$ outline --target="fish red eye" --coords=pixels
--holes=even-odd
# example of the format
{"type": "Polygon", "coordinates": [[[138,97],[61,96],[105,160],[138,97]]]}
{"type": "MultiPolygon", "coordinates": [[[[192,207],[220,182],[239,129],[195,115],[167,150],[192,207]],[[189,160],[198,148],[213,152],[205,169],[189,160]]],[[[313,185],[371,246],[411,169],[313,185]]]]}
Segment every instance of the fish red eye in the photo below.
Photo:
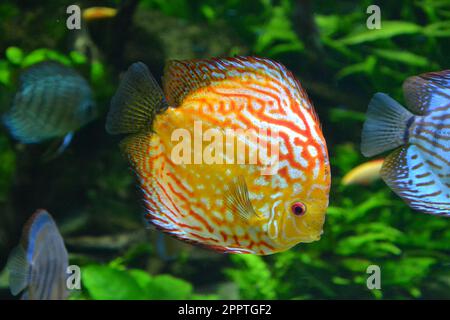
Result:
{"type": "Polygon", "coordinates": [[[297,202],[298,203],[294,203],[291,208],[294,215],[295,214],[297,216],[301,216],[305,214],[306,212],[306,207],[303,203],[297,202]]]}

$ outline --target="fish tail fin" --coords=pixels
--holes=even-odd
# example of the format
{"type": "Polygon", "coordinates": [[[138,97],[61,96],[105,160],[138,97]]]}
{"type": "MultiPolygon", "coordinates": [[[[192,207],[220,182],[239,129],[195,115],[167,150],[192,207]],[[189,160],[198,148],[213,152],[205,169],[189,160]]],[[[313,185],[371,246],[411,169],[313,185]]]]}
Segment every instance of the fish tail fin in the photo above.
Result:
{"type": "Polygon", "coordinates": [[[13,133],[12,119],[10,113],[6,113],[2,115],[1,120],[2,125],[6,128],[13,134],[13,133]]]}
{"type": "Polygon", "coordinates": [[[361,151],[364,156],[370,157],[398,147],[405,143],[405,133],[408,127],[408,122],[414,115],[396,101],[384,93],[376,93],[373,97],[369,104],[368,110],[366,114],[366,120],[363,127],[361,145],[361,151]]]}
{"type": "Polygon", "coordinates": [[[30,265],[26,258],[26,253],[22,246],[19,245],[12,251],[8,259],[7,266],[8,271],[9,269],[9,284],[12,295],[16,295],[23,291],[28,285],[28,280],[30,272],[30,265]]]}
{"type": "Polygon", "coordinates": [[[33,136],[28,134],[28,130],[32,125],[26,127],[21,119],[15,114],[8,112],[2,116],[1,121],[4,126],[10,133],[12,137],[22,143],[27,144],[35,143],[39,141],[39,138],[33,136]]]}
{"type": "Polygon", "coordinates": [[[162,90],[144,63],[138,62],[131,65],[125,74],[114,97],[112,98],[109,112],[107,117],[106,128],[107,132],[111,134],[117,134],[136,133],[146,129],[150,129],[155,115],[167,109],[167,103],[162,90]]]}

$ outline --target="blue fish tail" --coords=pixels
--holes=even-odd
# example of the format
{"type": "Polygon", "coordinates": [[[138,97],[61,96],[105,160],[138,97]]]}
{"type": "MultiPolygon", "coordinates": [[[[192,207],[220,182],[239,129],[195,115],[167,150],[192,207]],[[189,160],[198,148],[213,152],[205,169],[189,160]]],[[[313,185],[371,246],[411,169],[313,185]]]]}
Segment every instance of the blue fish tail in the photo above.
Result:
{"type": "Polygon", "coordinates": [[[384,93],[376,93],[370,102],[366,116],[366,121],[363,127],[361,145],[361,151],[364,156],[369,157],[388,151],[405,144],[405,139],[408,127],[414,115],[393,99],[384,93]]]}
{"type": "Polygon", "coordinates": [[[9,273],[9,282],[11,293],[14,295],[16,295],[23,291],[28,285],[29,278],[30,272],[30,265],[27,260],[26,253],[22,246],[20,244],[12,251],[8,259],[7,266],[9,273]]]}

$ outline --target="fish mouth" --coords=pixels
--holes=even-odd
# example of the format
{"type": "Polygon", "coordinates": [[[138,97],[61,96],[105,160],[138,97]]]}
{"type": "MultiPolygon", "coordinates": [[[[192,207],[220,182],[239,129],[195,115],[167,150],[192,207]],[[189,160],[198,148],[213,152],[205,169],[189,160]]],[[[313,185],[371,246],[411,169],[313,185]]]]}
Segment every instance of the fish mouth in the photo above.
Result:
{"type": "Polygon", "coordinates": [[[297,222],[287,222],[287,225],[285,227],[285,232],[284,236],[277,241],[284,242],[291,246],[295,245],[299,243],[309,243],[314,242],[320,240],[323,233],[323,223],[320,221],[316,221],[309,223],[306,221],[301,221],[301,217],[297,222]]]}
{"type": "Polygon", "coordinates": [[[307,243],[311,243],[320,240],[323,233],[323,232],[322,228],[320,231],[315,231],[311,233],[308,237],[306,237],[299,242],[307,243]]]}
{"type": "Polygon", "coordinates": [[[320,240],[323,233],[323,228],[325,220],[325,217],[319,214],[315,213],[315,214],[306,215],[298,218],[294,217],[292,218],[295,219],[293,227],[294,227],[297,234],[295,235],[297,242],[305,243],[309,243],[314,242],[320,240]]]}

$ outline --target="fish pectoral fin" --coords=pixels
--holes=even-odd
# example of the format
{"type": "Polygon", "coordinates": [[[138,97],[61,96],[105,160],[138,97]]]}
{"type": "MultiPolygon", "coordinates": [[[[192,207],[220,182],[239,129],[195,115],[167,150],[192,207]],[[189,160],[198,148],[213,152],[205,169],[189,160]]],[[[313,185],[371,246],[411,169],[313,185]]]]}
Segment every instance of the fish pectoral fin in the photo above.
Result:
{"type": "Polygon", "coordinates": [[[9,273],[9,284],[11,292],[14,296],[21,292],[27,287],[28,283],[28,279],[30,272],[30,266],[26,258],[26,252],[20,244],[12,251],[8,259],[7,266],[9,273]]]}
{"type": "Polygon", "coordinates": [[[70,144],[73,139],[74,133],[75,132],[69,132],[63,139],[63,140],[57,151],[56,150],[57,155],[59,155],[63,153],[67,148],[70,144]]]}
{"type": "Polygon", "coordinates": [[[63,137],[62,142],[60,142],[61,140],[59,139],[53,143],[51,145],[45,153],[44,152],[43,159],[45,161],[49,161],[54,159],[61,155],[68,147],[73,139],[74,134],[73,132],[69,132],[66,136],[63,137]]]}
{"type": "Polygon", "coordinates": [[[364,156],[369,157],[391,150],[404,144],[405,133],[408,127],[408,123],[414,115],[389,96],[383,93],[376,93],[370,102],[366,116],[366,120],[363,127],[361,142],[361,151],[364,156]]]}
{"type": "Polygon", "coordinates": [[[386,158],[381,169],[381,176],[388,186],[409,205],[412,209],[432,214],[441,215],[449,215],[450,209],[450,201],[448,197],[449,189],[441,182],[431,166],[423,159],[418,148],[411,144],[410,146],[397,149],[386,158]]]}
{"type": "Polygon", "coordinates": [[[254,209],[251,203],[247,186],[245,179],[242,175],[237,177],[233,178],[231,182],[226,186],[225,193],[225,203],[227,207],[233,214],[237,214],[241,219],[248,223],[253,217],[260,218],[254,209]]]}

